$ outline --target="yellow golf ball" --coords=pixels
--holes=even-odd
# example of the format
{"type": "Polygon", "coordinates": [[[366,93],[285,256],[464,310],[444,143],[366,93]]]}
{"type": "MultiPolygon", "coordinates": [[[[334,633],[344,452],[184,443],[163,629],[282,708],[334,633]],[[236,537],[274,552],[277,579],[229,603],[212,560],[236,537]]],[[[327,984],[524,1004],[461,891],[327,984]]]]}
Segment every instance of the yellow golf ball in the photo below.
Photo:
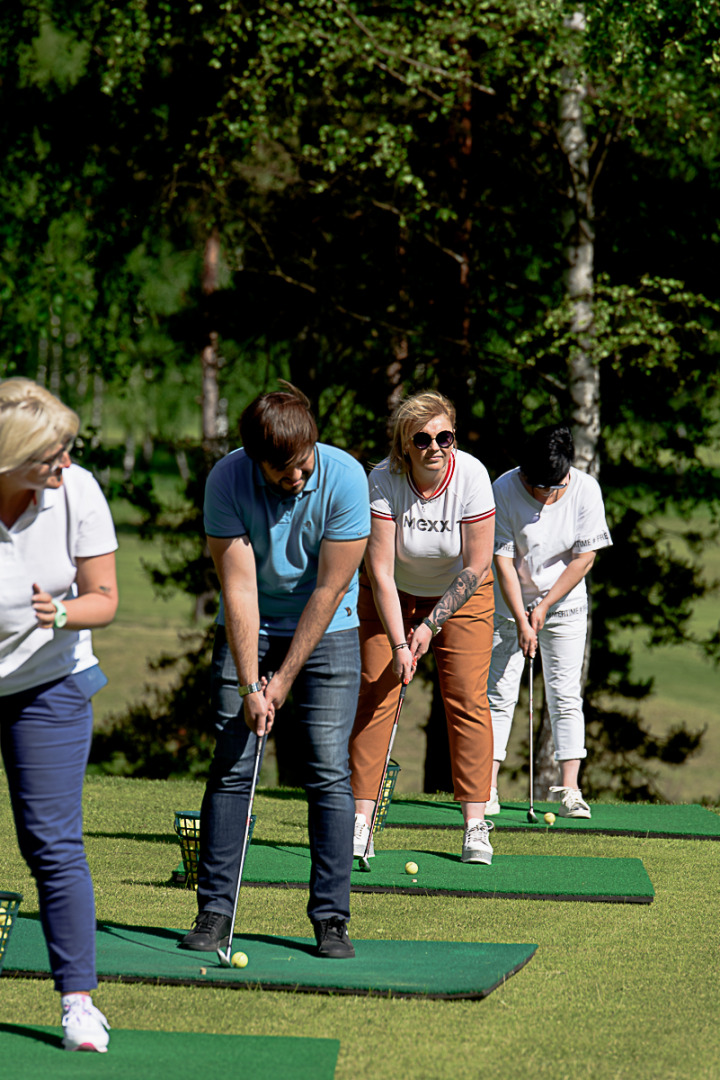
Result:
{"type": "Polygon", "coordinates": [[[231,958],[231,963],[233,967],[240,968],[244,968],[248,963],[248,956],[243,952],[239,951],[234,953],[231,958]]]}
{"type": "Polygon", "coordinates": [[[409,875],[413,875],[418,873],[418,866],[416,862],[408,861],[405,866],[405,872],[409,875]]]}
{"type": "Polygon", "coordinates": [[[12,923],[12,918],[11,914],[6,911],[0,911],[0,927],[5,925],[10,926],[12,923]]]}
{"type": "Polygon", "coordinates": [[[555,813],[550,812],[544,813],[544,821],[549,825],[553,825],[556,819],[555,813]]]}

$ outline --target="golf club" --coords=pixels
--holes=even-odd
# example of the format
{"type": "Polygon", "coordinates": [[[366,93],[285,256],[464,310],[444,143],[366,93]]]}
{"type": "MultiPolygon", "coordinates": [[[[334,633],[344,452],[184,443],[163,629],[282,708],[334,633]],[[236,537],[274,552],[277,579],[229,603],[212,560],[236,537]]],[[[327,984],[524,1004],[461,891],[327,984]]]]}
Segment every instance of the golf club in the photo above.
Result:
{"type": "Polygon", "coordinates": [[[373,837],[373,833],[380,808],[393,745],[408,684],[407,680],[402,682],[396,712],[390,738],[384,767],[367,840],[364,855],[359,857],[359,870],[369,873],[370,869],[368,856],[373,837]]]}
{"type": "Polygon", "coordinates": [[[534,810],[534,737],[533,692],[534,660],[534,656],[529,656],[529,808],[527,814],[527,821],[533,823],[538,823],[538,819],[534,810]]]}
{"type": "Polygon", "coordinates": [[[267,736],[267,731],[261,736],[257,737],[254,768],[247,813],[242,849],[235,895],[234,905],[228,940],[227,950],[225,953],[221,948],[217,948],[217,955],[223,967],[231,967],[232,942],[247,850],[249,837],[255,792],[258,779],[263,749],[267,736]]]}

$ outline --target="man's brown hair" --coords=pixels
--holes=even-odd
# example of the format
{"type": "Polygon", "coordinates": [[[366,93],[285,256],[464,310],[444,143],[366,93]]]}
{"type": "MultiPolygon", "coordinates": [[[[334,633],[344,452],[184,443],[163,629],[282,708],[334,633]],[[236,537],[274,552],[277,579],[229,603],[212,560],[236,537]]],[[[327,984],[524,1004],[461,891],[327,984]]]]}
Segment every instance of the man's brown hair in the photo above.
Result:
{"type": "Polygon", "coordinates": [[[309,400],[303,392],[285,380],[279,380],[286,389],[261,395],[243,410],[240,422],[240,432],[243,449],[254,462],[267,462],[272,468],[280,470],[296,465],[307,458],[319,438],[317,426],[311,410],[309,400]]]}

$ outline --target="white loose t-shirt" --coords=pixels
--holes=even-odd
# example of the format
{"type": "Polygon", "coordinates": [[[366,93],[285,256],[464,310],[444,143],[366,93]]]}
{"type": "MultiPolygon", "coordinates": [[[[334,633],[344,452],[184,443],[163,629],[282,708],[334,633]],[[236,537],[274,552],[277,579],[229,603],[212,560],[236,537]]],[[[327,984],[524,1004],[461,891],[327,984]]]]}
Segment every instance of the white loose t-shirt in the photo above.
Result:
{"type": "Polygon", "coordinates": [[[438,491],[430,498],[424,498],[415,486],[409,474],[391,472],[387,458],[373,469],[369,477],[371,512],[372,517],[394,521],[396,525],[395,582],[399,590],[415,596],[432,597],[441,596],[463,568],[461,525],[492,518],[495,512],[492,488],[487,471],[480,461],[463,451],[454,451],[451,456],[446,476],[438,491]]]}
{"type": "Polygon", "coordinates": [[[85,670],[98,662],[93,654],[90,630],[40,629],[32,604],[32,584],[36,583],[54,598],[61,601],[76,596],[76,559],[112,553],[118,546],[109,507],[97,482],[89,472],[74,464],[64,470],[62,487],[37,492],[27,509],[10,529],[0,522],[0,698],[85,670]]]}
{"type": "MultiPolygon", "coordinates": [[[[520,478],[520,468],[504,473],[494,482],[493,489],[496,503],[495,554],[513,559],[519,577],[525,608],[546,595],[570,562],[573,554],[604,548],[612,544],[606,520],[600,485],[593,477],[574,468],[570,468],[570,481],[561,498],[550,504],[541,504],[527,492],[520,478]]],[[[587,591],[584,577],[571,591],[551,608],[551,613],[583,612],[587,605],[587,591]]],[[[495,587],[496,612],[508,618],[514,618],[505,601],[496,578],[495,587]]]]}

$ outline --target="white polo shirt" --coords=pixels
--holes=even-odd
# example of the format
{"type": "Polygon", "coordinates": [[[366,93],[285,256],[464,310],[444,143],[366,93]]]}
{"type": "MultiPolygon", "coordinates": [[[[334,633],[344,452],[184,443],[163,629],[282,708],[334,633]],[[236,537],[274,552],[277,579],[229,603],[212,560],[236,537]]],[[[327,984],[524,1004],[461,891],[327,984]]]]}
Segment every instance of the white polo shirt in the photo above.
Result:
{"type": "Polygon", "coordinates": [[[398,589],[411,595],[427,597],[441,596],[463,568],[461,525],[492,518],[495,512],[492,488],[488,472],[479,460],[462,451],[454,451],[451,456],[446,476],[438,491],[429,500],[422,497],[409,474],[391,472],[387,458],[373,469],[369,478],[371,515],[376,518],[394,521],[396,525],[395,580],[398,589]]]}
{"type": "Polygon", "coordinates": [[[97,482],[89,472],[75,464],[63,471],[63,486],[37,492],[27,509],[10,529],[0,522],[0,696],[6,696],[89,668],[98,662],[93,654],[90,630],[39,629],[32,605],[32,584],[36,583],[59,601],[76,597],[76,558],[108,554],[118,547],[109,507],[97,482]]]}
{"type": "MultiPolygon", "coordinates": [[[[494,553],[513,560],[521,584],[523,601],[525,607],[546,595],[570,562],[573,554],[602,549],[612,544],[606,520],[601,490],[596,479],[572,466],[568,488],[555,503],[541,504],[528,493],[521,481],[519,468],[507,472],[497,479],[493,486],[497,509],[494,553]]],[[[587,590],[584,577],[571,591],[553,606],[551,613],[560,612],[566,615],[587,610],[587,590]]],[[[508,618],[514,618],[505,602],[496,577],[495,588],[496,612],[508,618]]]]}

